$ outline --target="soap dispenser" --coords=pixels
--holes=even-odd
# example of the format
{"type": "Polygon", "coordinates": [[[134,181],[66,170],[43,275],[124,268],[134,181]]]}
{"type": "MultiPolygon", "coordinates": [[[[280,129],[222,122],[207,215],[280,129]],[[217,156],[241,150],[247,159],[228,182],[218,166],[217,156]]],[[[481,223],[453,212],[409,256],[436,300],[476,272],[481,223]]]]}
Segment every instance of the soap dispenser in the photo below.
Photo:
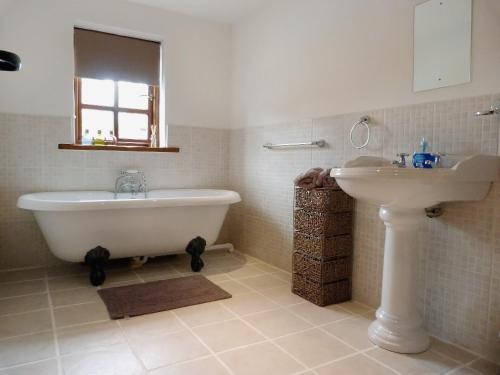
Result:
{"type": "Polygon", "coordinates": [[[429,144],[426,139],[422,136],[420,143],[420,151],[414,153],[413,158],[413,164],[414,168],[422,168],[429,169],[434,167],[436,161],[436,157],[433,153],[428,152],[429,144]]]}

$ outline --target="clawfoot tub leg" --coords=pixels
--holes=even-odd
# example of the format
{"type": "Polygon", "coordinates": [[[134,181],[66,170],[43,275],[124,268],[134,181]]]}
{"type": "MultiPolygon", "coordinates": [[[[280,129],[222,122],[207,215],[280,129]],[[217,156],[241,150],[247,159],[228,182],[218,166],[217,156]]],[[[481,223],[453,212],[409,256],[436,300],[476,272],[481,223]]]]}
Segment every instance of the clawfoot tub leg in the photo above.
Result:
{"type": "Polygon", "coordinates": [[[194,272],[200,272],[204,265],[203,259],[202,261],[201,255],[204,251],[206,246],[206,240],[199,236],[194,239],[190,241],[186,248],[186,252],[191,255],[191,267],[194,272]]]}
{"type": "Polygon", "coordinates": [[[87,252],[85,259],[85,263],[89,265],[91,269],[89,277],[90,281],[93,286],[98,286],[102,284],[105,280],[106,276],[104,270],[104,266],[108,260],[110,256],[110,252],[106,249],[98,245],[97,247],[87,252]]]}

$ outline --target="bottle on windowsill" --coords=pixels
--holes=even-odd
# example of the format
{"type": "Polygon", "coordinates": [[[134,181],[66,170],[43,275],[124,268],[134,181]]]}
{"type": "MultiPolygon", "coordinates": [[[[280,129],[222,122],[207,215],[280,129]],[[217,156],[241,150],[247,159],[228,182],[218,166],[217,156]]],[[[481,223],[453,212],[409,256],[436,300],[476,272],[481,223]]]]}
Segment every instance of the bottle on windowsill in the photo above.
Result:
{"type": "Polygon", "coordinates": [[[113,130],[110,130],[109,135],[106,139],[105,142],[107,145],[116,145],[117,143],[117,138],[114,134],[113,130]]]}
{"type": "Polygon", "coordinates": [[[84,136],[83,134],[82,140],[82,144],[85,145],[91,145],[93,140],[93,139],[90,135],[89,129],[85,129],[84,136]]]}
{"type": "Polygon", "coordinates": [[[105,143],[105,137],[103,135],[101,130],[98,130],[97,135],[97,136],[93,138],[93,145],[104,145],[105,143]]]}

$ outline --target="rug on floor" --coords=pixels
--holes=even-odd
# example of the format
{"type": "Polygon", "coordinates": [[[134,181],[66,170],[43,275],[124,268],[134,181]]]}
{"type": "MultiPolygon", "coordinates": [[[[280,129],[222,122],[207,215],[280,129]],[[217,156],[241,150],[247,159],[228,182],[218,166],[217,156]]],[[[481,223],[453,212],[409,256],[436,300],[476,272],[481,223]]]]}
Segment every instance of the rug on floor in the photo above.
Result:
{"type": "Polygon", "coordinates": [[[106,306],[111,319],[117,319],[147,314],[195,305],[229,298],[233,297],[221,288],[203,276],[199,275],[190,276],[123,286],[99,289],[98,293],[104,302],[106,306]]]}

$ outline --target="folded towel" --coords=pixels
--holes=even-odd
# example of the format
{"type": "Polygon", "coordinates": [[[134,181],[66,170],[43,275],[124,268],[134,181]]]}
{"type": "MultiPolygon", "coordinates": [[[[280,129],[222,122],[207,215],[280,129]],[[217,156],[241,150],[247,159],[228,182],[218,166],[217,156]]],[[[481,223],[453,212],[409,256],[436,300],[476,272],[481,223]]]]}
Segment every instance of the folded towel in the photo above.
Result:
{"type": "Polygon", "coordinates": [[[319,174],[323,171],[322,168],[313,168],[302,174],[296,177],[294,181],[295,185],[306,189],[312,189],[316,187],[317,180],[319,176],[319,174]]]}
{"type": "Polygon", "coordinates": [[[334,178],[330,176],[331,168],[329,168],[319,173],[316,183],[316,187],[321,187],[325,188],[334,187],[337,185],[335,178],[334,178]]]}

